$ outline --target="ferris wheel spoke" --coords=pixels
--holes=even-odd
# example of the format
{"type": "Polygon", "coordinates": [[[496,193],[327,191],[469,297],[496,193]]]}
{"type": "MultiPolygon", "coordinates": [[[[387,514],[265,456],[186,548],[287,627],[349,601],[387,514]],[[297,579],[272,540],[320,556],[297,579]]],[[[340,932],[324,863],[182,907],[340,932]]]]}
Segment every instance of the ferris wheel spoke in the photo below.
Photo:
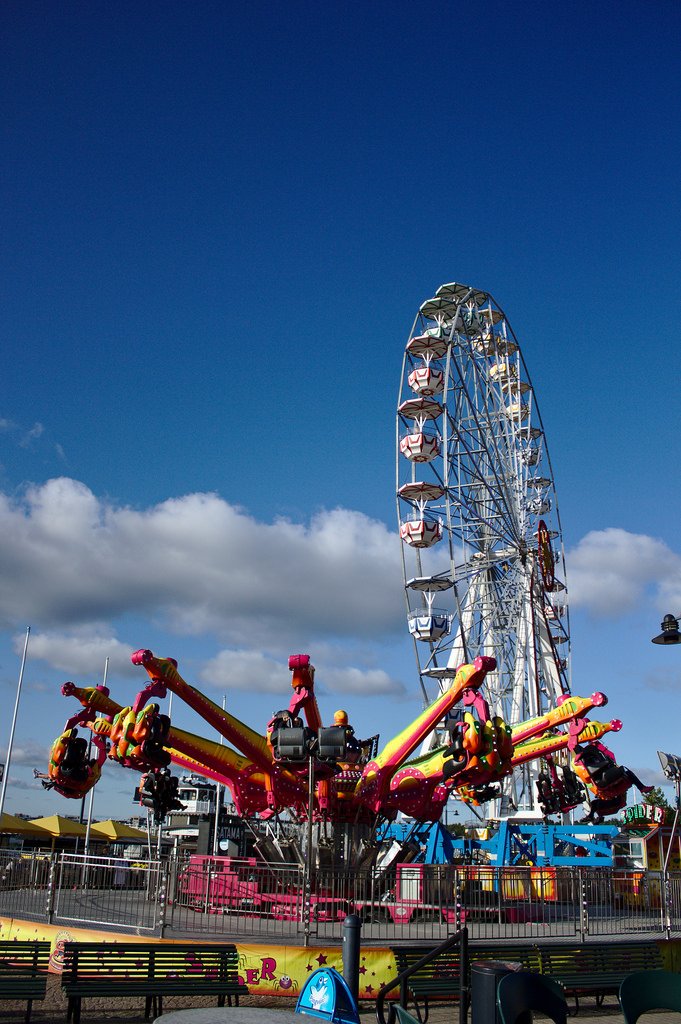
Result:
{"type": "Polygon", "coordinates": [[[476,518],[482,521],[487,521],[491,507],[500,520],[505,523],[509,540],[520,541],[520,530],[513,495],[509,492],[508,485],[496,467],[500,466],[508,473],[498,451],[480,448],[475,438],[476,444],[469,444],[466,435],[462,432],[458,432],[459,449],[454,460],[460,474],[458,489],[468,495],[471,509],[479,511],[476,518]],[[483,511],[488,514],[483,517],[483,511]],[[463,451],[465,458],[461,457],[463,451]]]}
{"type": "Polygon", "coordinates": [[[513,521],[515,514],[515,501],[509,487],[510,476],[508,472],[507,453],[500,443],[495,429],[498,425],[497,420],[501,414],[498,408],[490,407],[488,395],[482,394],[480,399],[481,407],[480,412],[476,411],[470,395],[466,394],[468,402],[473,411],[474,427],[467,432],[454,426],[455,431],[468,456],[475,478],[488,489],[491,500],[497,503],[502,502],[500,509],[513,521]],[[467,434],[469,432],[472,444],[467,443],[467,434]]]}

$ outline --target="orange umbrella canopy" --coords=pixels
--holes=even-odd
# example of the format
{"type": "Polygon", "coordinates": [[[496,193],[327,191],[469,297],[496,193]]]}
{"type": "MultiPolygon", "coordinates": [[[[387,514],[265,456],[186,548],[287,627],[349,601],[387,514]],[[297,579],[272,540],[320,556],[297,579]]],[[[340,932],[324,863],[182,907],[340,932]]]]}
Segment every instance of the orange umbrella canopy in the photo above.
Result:
{"type": "Polygon", "coordinates": [[[77,822],[56,814],[34,820],[30,823],[39,827],[49,833],[51,837],[55,838],[66,837],[85,837],[86,833],[86,826],[77,822]]]}
{"type": "Polygon", "coordinates": [[[110,819],[106,821],[91,824],[90,834],[91,838],[100,839],[104,839],[110,842],[114,842],[118,840],[147,840],[147,833],[139,829],[133,827],[125,823],[119,822],[110,819]]]}
{"type": "Polygon", "coordinates": [[[29,821],[3,811],[0,821],[0,833],[38,837],[47,837],[48,833],[34,821],[29,821]]]}

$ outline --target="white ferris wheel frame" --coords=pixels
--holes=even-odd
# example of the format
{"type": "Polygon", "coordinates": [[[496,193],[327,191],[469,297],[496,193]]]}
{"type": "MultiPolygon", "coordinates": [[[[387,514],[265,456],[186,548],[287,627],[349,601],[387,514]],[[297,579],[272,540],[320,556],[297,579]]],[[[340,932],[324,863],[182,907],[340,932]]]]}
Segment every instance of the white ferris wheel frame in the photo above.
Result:
{"type": "MultiPolygon", "coordinates": [[[[443,286],[419,308],[404,354],[397,415],[397,502],[407,610],[424,700],[429,701],[450,682],[457,667],[481,654],[495,656],[498,669],[485,680],[485,692],[493,713],[501,714],[511,726],[541,713],[570,691],[570,638],[562,536],[553,473],[536,397],[519,344],[503,311],[488,292],[455,283],[443,286]]],[[[491,809],[493,817],[539,816],[534,783],[539,768],[530,763],[505,780],[500,798],[491,809]]],[[[442,733],[431,742],[442,742],[442,733]]]]}

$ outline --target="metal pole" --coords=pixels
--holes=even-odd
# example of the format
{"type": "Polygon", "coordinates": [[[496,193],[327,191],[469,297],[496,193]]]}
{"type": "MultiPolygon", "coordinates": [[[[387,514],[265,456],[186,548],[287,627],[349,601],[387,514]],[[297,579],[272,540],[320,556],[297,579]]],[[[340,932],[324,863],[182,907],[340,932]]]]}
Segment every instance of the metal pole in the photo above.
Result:
{"type": "Polygon", "coordinates": [[[314,799],[314,761],[311,755],[308,762],[308,785],[309,789],[308,800],[308,816],[307,831],[306,858],[309,868],[311,866],[313,839],[313,821],[314,799]]]}
{"type": "Polygon", "coordinates": [[[304,945],[309,947],[310,933],[311,901],[311,876],[313,833],[314,787],[314,760],[311,752],[308,757],[308,816],[304,884],[304,904],[303,908],[304,920],[304,945]]]}
{"type": "Polygon", "coordinates": [[[13,715],[2,782],[2,787],[0,791],[0,818],[4,809],[5,795],[9,776],[10,762],[21,691],[31,626],[27,626],[25,640],[18,681],[13,715]]]}
{"type": "MultiPolygon", "coordinates": [[[[90,790],[89,797],[88,812],[86,828],[85,845],[84,850],[86,857],[89,853],[90,835],[93,815],[94,793],[94,785],[90,790]]],[[[103,681],[102,685],[106,688],[108,674],[109,662],[109,657],[106,657],[103,675],[103,681]]],[[[92,742],[92,737],[90,739],[88,755],[89,760],[92,742]]]]}
{"type": "Polygon", "coordinates": [[[672,916],[672,898],[670,881],[668,873],[668,867],[678,824],[681,807],[681,778],[677,777],[675,781],[676,797],[676,809],[667,848],[664,859],[661,889],[662,902],[664,907],[664,924],[667,937],[671,938],[672,916]]]}
{"type": "Polygon", "coordinates": [[[663,871],[666,878],[666,875],[672,849],[673,841],[675,836],[679,818],[679,814],[681,807],[681,778],[675,779],[676,797],[676,809],[668,844],[664,860],[663,871]]]}
{"type": "MultiPolygon", "coordinates": [[[[220,816],[220,807],[223,788],[222,784],[218,782],[216,789],[216,795],[213,842],[213,857],[217,856],[219,847],[218,844],[218,828],[220,816]]],[[[224,712],[226,709],[226,695],[223,695],[222,708],[224,712]]],[[[220,733],[220,745],[224,745],[224,737],[220,733]]]]}
{"type": "Polygon", "coordinates": [[[342,957],[343,975],[354,1001],[357,1002],[359,993],[359,973],[360,963],[361,929],[362,925],[360,917],[356,914],[348,914],[343,922],[342,957]]]}

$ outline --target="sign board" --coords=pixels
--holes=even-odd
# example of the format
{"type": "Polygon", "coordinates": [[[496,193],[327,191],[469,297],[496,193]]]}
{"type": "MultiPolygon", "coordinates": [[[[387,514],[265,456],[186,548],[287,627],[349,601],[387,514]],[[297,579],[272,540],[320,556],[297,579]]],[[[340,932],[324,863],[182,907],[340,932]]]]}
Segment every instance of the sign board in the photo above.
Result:
{"type": "Polygon", "coordinates": [[[295,1012],[299,1014],[310,1015],[335,1024],[359,1024],[359,1012],[358,1007],[343,977],[333,967],[317,969],[308,977],[298,999],[295,1012]]]}
{"type": "Polygon", "coordinates": [[[623,819],[625,824],[648,824],[661,825],[669,820],[668,809],[663,808],[650,804],[645,803],[632,806],[625,809],[623,819]]]}
{"type": "Polygon", "coordinates": [[[221,814],[219,822],[219,828],[218,832],[219,840],[219,848],[221,852],[229,852],[229,844],[234,844],[238,851],[235,856],[244,857],[248,855],[248,837],[245,824],[242,818],[236,815],[225,814],[221,814]]]}

